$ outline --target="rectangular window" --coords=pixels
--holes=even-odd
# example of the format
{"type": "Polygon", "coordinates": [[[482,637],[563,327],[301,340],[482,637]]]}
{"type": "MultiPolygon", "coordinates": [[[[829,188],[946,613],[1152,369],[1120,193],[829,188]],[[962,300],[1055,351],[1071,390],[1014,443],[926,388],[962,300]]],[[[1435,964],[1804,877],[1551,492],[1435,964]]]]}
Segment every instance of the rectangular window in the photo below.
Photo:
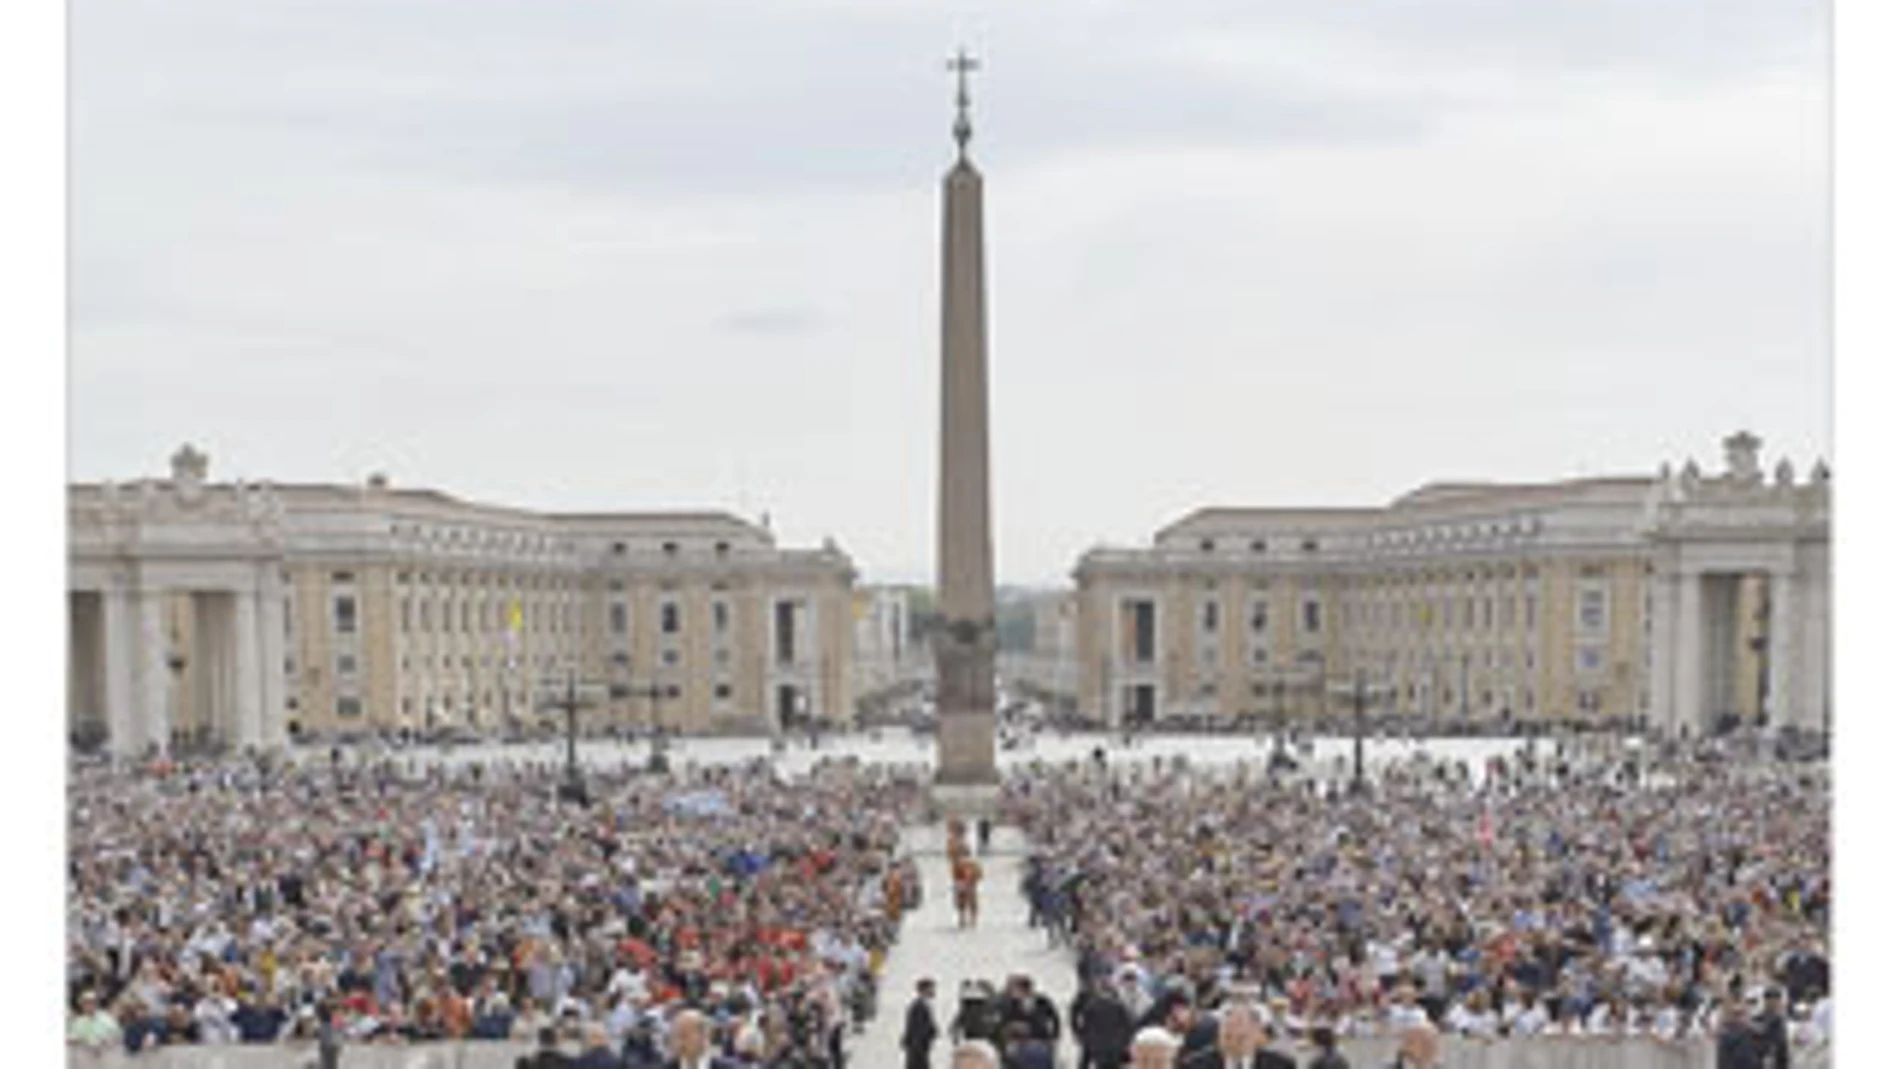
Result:
{"type": "Polygon", "coordinates": [[[1599,632],[1604,628],[1606,620],[1606,592],[1600,589],[1586,589],[1581,592],[1578,605],[1578,620],[1580,628],[1586,631],[1599,632]]]}
{"type": "Polygon", "coordinates": [[[356,599],[351,595],[338,595],[334,600],[334,628],[337,634],[355,634],[357,629],[356,599]]]}
{"type": "Polygon", "coordinates": [[[660,631],[664,634],[678,634],[680,624],[678,603],[673,602],[666,602],[660,606],[660,631]]]}
{"type": "Polygon", "coordinates": [[[1217,602],[1209,601],[1203,605],[1203,629],[1208,632],[1214,632],[1218,630],[1219,622],[1219,607],[1217,602]]]}
{"type": "Polygon", "coordinates": [[[411,600],[405,596],[400,602],[400,618],[401,630],[407,634],[411,629],[411,600]]]}
{"type": "Polygon", "coordinates": [[[672,648],[668,648],[661,651],[661,660],[663,665],[671,667],[677,665],[680,659],[679,650],[672,648]]]}
{"type": "Polygon", "coordinates": [[[1581,673],[1595,673],[1601,671],[1603,664],[1603,652],[1600,647],[1580,647],[1577,652],[1577,670],[1581,673]]]}
{"type": "Polygon", "coordinates": [[[1304,630],[1309,634],[1318,633],[1321,629],[1321,606],[1319,601],[1315,599],[1309,599],[1302,604],[1304,630]]]}
{"type": "Polygon", "coordinates": [[[714,699],[720,701],[728,701],[731,697],[731,687],[729,683],[721,682],[714,685],[713,692],[714,699]]]}
{"type": "Polygon", "coordinates": [[[616,602],[609,607],[609,629],[613,634],[622,635],[626,634],[628,618],[625,604],[616,602]]]}
{"type": "Polygon", "coordinates": [[[717,633],[724,633],[728,630],[729,622],[729,605],[724,601],[715,601],[712,605],[713,630],[717,633]]]}
{"type": "Polygon", "coordinates": [[[362,712],[361,702],[359,698],[352,696],[340,696],[336,699],[335,708],[336,716],[340,718],[356,718],[361,716],[362,712]]]}
{"type": "Polygon", "coordinates": [[[1252,631],[1257,634],[1264,633],[1267,627],[1268,619],[1268,610],[1265,602],[1258,602],[1253,605],[1250,620],[1250,626],[1252,631]]]}
{"type": "Polygon", "coordinates": [[[1534,629],[1537,625],[1537,598],[1533,595],[1526,595],[1524,614],[1526,627],[1534,629]]]}
{"type": "Polygon", "coordinates": [[[796,603],[788,600],[779,600],[774,607],[774,631],[775,659],[778,664],[785,665],[793,663],[797,647],[796,638],[796,603]]]}
{"type": "Polygon", "coordinates": [[[337,672],[339,676],[352,676],[356,674],[357,668],[357,661],[355,656],[351,654],[340,654],[337,658],[337,672]]]}

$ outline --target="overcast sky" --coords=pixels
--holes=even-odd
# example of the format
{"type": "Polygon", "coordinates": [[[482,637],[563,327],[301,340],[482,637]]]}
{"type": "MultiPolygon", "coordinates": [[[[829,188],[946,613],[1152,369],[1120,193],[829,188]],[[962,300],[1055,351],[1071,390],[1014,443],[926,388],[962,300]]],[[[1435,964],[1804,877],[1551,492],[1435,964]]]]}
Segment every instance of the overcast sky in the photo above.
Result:
{"type": "Polygon", "coordinates": [[[1145,544],[1154,530],[1199,505],[1372,504],[1431,480],[1649,472],[1665,459],[1717,463],[1719,437],[1745,425],[1804,470],[1829,446],[1828,9],[1809,0],[1183,0],[893,1],[887,0],[72,0],[71,473],[81,479],[157,474],[182,440],[209,450],[214,476],[352,482],[373,471],[475,500],[548,509],[767,508],[784,543],[836,537],[871,579],[932,575],[936,414],[938,181],[952,154],[946,55],[964,41],[979,53],[973,154],[987,176],[993,459],[999,579],[1057,582],[1091,544],[1145,544]]]}

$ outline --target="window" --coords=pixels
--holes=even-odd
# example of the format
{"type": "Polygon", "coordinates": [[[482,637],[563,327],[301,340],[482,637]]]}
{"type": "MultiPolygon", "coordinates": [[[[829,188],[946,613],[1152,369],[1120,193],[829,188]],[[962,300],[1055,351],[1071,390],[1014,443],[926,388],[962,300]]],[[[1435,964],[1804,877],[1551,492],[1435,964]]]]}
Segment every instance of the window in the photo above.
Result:
{"type": "Polygon", "coordinates": [[[1255,553],[1264,553],[1266,550],[1266,544],[1264,540],[1256,539],[1250,543],[1250,549],[1255,553]]]}
{"type": "Polygon", "coordinates": [[[1600,671],[1603,665],[1603,650],[1599,647],[1590,646],[1579,648],[1577,652],[1577,670],[1581,673],[1594,673],[1600,671]]]}
{"type": "Polygon", "coordinates": [[[1317,539],[1309,538],[1301,540],[1301,548],[1303,552],[1317,552],[1319,548],[1319,543],[1317,539]]]}
{"type": "Polygon", "coordinates": [[[1535,628],[1537,624],[1537,598],[1533,595],[1527,595],[1525,599],[1525,607],[1524,611],[1525,621],[1525,626],[1535,628]]]}
{"type": "Polygon", "coordinates": [[[1217,602],[1209,601],[1204,604],[1202,613],[1203,623],[1203,629],[1208,632],[1214,632],[1218,630],[1219,624],[1219,606],[1217,602]]]}
{"type": "Polygon", "coordinates": [[[678,699],[681,695],[681,687],[677,684],[669,684],[666,688],[666,697],[670,699],[678,699]]]}
{"type": "Polygon", "coordinates": [[[294,657],[286,656],[283,663],[283,668],[286,675],[294,675],[295,671],[295,661],[294,657]]]}
{"type": "Polygon", "coordinates": [[[729,552],[730,546],[728,542],[724,541],[719,541],[715,543],[715,553],[719,556],[724,556],[729,552]]]}
{"type": "Polygon", "coordinates": [[[731,696],[731,688],[730,684],[724,682],[716,683],[713,689],[714,700],[723,701],[729,700],[731,696]]]}
{"type": "Polygon", "coordinates": [[[1600,589],[1585,589],[1580,593],[1578,622],[1582,629],[1588,631],[1600,631],[1604,628],[1606,613],[1606,592],[1600,589]]]}
{"type": "Polygon", "coordinates": [[[1482,603],[1482,625],[1485,630],[1492,630],[1494,621],[1492,599],[1486,597],[1482,603]]]}
{"type": "Polygon", "coordinates": [[[666,602],[661,605],[660,612],[660,629],[663,634],[676,634],[679,630],[679,608],[676,602],[666,602]]]}
{"type": "Polygon", "coordinates": [[[419,603],[419,616],[420,630],[427,634],[432,628],[432,602],[426,599],[419,603]]]}
{"type": "Polygon", "coordinates": [[[796,642],[796,602],[782,599],[774,604],[775,661],[782,665],[790,664],[795,660],[796,642]]]}
{"type": "Polygon", "coordinates": [[[346,571],[338,571],[332,573],[331,579],[333,583],[342,584],[354,583],[354,576],[352,572],[346,571]]]}
{"type": "Polygon", "coordinates": [[[411,600],[405,596],[400,602],[400,622],[402,631],[407,634],[411,629],[411,600]]]}
{"type": "Polygon", "coordinates": [[[1202,539],[1200,543],[1201,550],[1205,552],[1213,552],[1217,548],[1213,539],[1202,539]]]}
{"type": "Polygon", "coordinates": [[[613,555],[620,556],[624,556],[627,549],[625,541],[616,541],[611,544],[611,551],[613,555]]]}
{"type": "Polygon", "coordinates": [[[663,665],[670,666],[676,666],[680,660],[679,650],[672,648],[666,648],[661,653],[661,659],[663,665]]]}
{"type": "Polygon", "coordinates": [[[1257,634],[1264,633],[1267,627],[1268,617],[1268,609],[1266,603],[1258,602],[1253,605],[1250,620],[1250,629],[1257,634]]]}
{"type": "Polygon", "coordinates": [[[669,556],[676,556],[679,550],[679,546],[676,542],[670,541],[662,543],[662,549],[665,554],[669,556]]]}
{"type": "Polygon", "coordinates": [[[624,603],[616,602],[609,607],[609,628],[612,634],[623,635],[627,632],[627,609],[624,603]]]}
{"type": "Polygon", "coordinates": [[[1321,609],[1320,602],[1315,599],[1308,599],[1302,606],[1304,630],[1308,633],[1318,633],[1321,629],[1321,609]]]}
{"type": "Polygon", "coordinates": [[[361,702],[359,698],[351,696],[340,696],[336,699],[335,708],[336,716],[340,718],[359,718],[362,714],[361,702]]]}
{"type": "Polygon", "coordinates": [[[341,676],[352,676],[356,674],[357,668],[357,658],[351,654],[340,654],[337,658],[337,673],[341,676]]]}
{"type": "Polygon", "coordinates": [[[723,633],[727,631],[729,623],[729,605],[723,601],[715,601],[712,606],[713,630],[718,633],[723,633]]]}
{"type": "Polygon", "coordinates": [[[340,634],[355,634],[357,629],[356,599],[351,595],[338,595],[334,601],[334,623],[335,631],[340,634]]]}

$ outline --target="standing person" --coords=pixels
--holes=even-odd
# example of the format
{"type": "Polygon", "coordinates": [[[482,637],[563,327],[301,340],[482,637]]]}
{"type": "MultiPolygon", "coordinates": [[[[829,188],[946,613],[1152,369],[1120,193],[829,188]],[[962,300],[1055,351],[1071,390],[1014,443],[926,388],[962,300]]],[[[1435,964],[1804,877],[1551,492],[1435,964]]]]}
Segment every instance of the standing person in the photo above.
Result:
{"type": "Polygon", "coordinates": [[[1755,1034],[1747,1015],[1739,1000],[1731,996],[1723,1005],[1716,1043],[1716,1069],[1761,1069],[1762,1063],[1758,1056],[1755,1034]]]}
{"type": "Polygon", "coordinates": [[[1296,1069],[1296,1063],[1286,1055],[1267,1049],[1269,1037],[1257,1008],[1245,1001],[1231,1001],[1222,1008],[1215,1046],[1195,1051],[1180,1060],[1181,1069],[1296,1069]]]}
{"type": "Polygon", "coordinates": [[[983,871],[979,862],[966,853],[955,860],[952,867],[955,899],[959,927],[976,927],[978,919],[978,893],[983,871]]]}
{"type": "Polygon", "coordinates": [[[1337,1048],[1337,1036],[1331,1027],[1322,1026],[1312,1029],[1309,1035],[1318,1052],[1308,1065],[1308,1069],[1350,1069],[1349,1064],[1337,1048]]]}
{"type": "Polygon", "coordinates": [[[122,1032],[119,1022],[113,1014],[99,1008],[97,995],[90,990],[81,994],[79,1001],[79,1013],[70,1023],[68,1031],[68,1043],[72,1046],[81,1047],[97,1054],[120,1044],[122,1032]]]}
{"type": "Polygon", "coordinates": [[[1061,1017],[1054,1003],[1045,995],[1035,990],[1033,980],[1025,974],[1016,974],[1008,979],[1000,1008],[1001,1014],[1000,1025],[1006,1028],[1013,1023],[1021,1023],[1028,1028],[1030,1036],[1053,1045],[1059,1041],[1061,1029],[1061,1017]]]}
{"type": "Polygon", "coordinates": [[[1789,1069],[1791,1056],[1789,1034],[1781,989],[1772,987],[1766,992],[1764,1008],[1753,1024],[1757,1060],[1762,1069],[1789,1069]]]}
{"type": "Polygon", "coordinates": [[[1077,994],[1071,1010],[1071,1027],[1082,1050],[1077,1069],[1122,1069],[1126,1062],[1128,1046],[1135,1032],[1134,1017],[1127,1004],[1112,991],[1108,982],[1100,977],[1077,994]]]}
{"type": "Polygon", "coordinates": [[[678,1013],[672,1021],[670,1039],[674,1058],[666,1063],[666,1069],[733,1069],[731,1062],[715,1053],[710,1043],[709,1024],[705,1016],[696,1010],[688,1009],[678,1013]]]}
{"type": "Polygon", "coordinates": [[[936,986],[931,978],[923,978],[916,983],[916,995],[909,1007],[905,1026],[900,1043],[905,1052],[907,1069],[929,1069],[931,1048],[939,1034],[932,1009],[936,986]]]}
{"type": "Polygon", "coordinates": [[[979,818],[977,827],[978,837],[978,849],[980,854],[988,855],[992,830],[992,822],[987,815],[979,818]]]}

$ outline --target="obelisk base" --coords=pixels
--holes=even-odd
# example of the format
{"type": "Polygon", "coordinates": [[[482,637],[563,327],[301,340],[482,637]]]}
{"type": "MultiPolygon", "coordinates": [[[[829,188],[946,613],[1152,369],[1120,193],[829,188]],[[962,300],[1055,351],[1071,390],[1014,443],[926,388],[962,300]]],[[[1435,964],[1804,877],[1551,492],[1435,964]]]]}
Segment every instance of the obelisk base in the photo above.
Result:
{"type": "Polygon", "coordinates": [[[995,762],[995,716],[987,713],[954,713],[940,716],[938,727],[938,768],[935,783],[946,786],[993,786],[999,783],[995,762]]]}

